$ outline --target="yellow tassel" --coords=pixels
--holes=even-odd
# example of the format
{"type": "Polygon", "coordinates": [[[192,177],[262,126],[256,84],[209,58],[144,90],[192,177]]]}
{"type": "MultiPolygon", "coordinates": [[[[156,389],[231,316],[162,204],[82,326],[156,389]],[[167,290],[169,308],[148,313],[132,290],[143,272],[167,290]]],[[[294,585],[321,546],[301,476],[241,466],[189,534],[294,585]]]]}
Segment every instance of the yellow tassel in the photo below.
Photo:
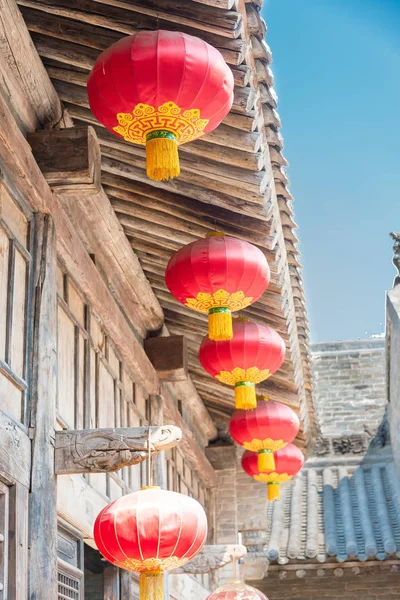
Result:
{"type": "Polygon", "coordinates": [[[258,451],[258,470],[262,473],[266,473],[271,472],[275,470],[275,464],[274,455],[272,451],[263,449],[263,450],[258,451]]]}
{"type": "Polygon", "coordinates": [[[256,399],[255,386],[253,383],[246,381],[242,381],[235,384],[235,406],[237,409],[248,410],[256,408],[257,404],[256,399]]]}
{"type": "Polygon", "coordinates": [[[171,132],[163,130],[158,130],[147,134],[146,141],[146,171],[149,178],[156,181],[165,181],[177,177],[180,172],[178,150],[178,145],[176,136],[171,132]]]}
{"type": "Polygon", "coordinates": [[[140,574],[139,582],[140,600],[163,600],[164,596],[163,583],[163,575],[161,571],[145,571],[140,574]]]}
{"type": "Polygon", "coordinates": [[[233,335],[231,310],[225,307],[216,307],[209,310],[208,326],[209,332],[208,334],[210,339],[216,341],[224,341],[232,339],[233,335]]]}
{"type": "Polygon", "coordinates": [[[273,483],[268,483],[268,500],[271,501],[275,501],[280,499],[280,485],[279,483],[271,482],[273,483]]]}

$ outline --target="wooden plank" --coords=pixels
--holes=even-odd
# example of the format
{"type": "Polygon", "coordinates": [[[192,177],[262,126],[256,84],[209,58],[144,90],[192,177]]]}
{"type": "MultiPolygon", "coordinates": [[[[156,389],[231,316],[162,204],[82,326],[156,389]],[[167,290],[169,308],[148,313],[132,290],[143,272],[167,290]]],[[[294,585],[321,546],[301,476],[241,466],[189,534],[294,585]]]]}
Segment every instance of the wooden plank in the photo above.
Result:
{"type": "Polygon", "coordinates": [[[20,128],[26,131],[34,131],[38,125],[38,121],[36,113],[25,94],[21,85],[2,51],[0,51],[0,93],[11,111],[20,128]]]}
{"type": "Polygon", "coordinates": [[[28,596],[28,573],[29,569],[28,560],[28,519],[27,521],[29,493],[27,488],[19,484],[10,487],[10,506],[9,551],[9,574],[8,589],[9,597],[16,600],[25,600],[28,596]]]}
{"type": "Polygon", "coordinates": [[[57,315],[56,292],[56,238],[53,218],[47,214],[38,213],[35,217],[34,290],[32,313],[34,328],[33,335],[31,377],[32,384],[30,425],[32,429],[32,463],[30,499],[30,511],[29,600],[54,600],[57,596],[57,487],[54,466],[54,433],[57,377],[57,315]]]}
{"type": "MultiPolygon", "coordinates": [[[[29,0],[19,0],[18,3],[27,20],[28,26],[31,31],[45,34],[62,40],[71,41],[81,45],[93,48],[104,49],[122,37],[123,34],[129,35],[135,32],[135,25],[125,18],[125,12],[121,18],[107,17],[91,12],[82,12],[74,8],[72,4],[66,1],[62,7],[61,2],[51,3],[29,0]],[[33,9],[30,14],[26,14],[26,9],[33,9]],[[74,21],[71,35],[71,20],[74,21]]],[[[200,37],[218,49],[227,63],[231,65],[239,65],[243,62],[247,49],[241,38],[230,38],[203,31],[200,37]]],[[[192,28],[185,28],[186,32],[196,35],[196,30],[192,28]]],[[[160,20],[154,29],[163,28],[160,20]]],[[[171,23],[164,28],[171,30],[171,23]]]]}
{"type": "Polygon", "coordinates": [[[119,568],[112,566],[107,566],[104,570],[103,576],[104,580],[104,600],[119,600],[120,596],[119,568]]]}
{"type": "Polygon", "coordinates": [[[31,457],[31,444],[29,438],[20,427],[3,412],[0,407],[0,475],[2,479],[11,485],[19,482],[29,489],[30,481],[31,457]]]}
{"type": "Polygon", "coordinates": [[[71,191],[82,194],[99,192],[101,187],[101,166],[100,151],[95,132],[91,127],[79,127],[60,130],[44,131],[39,131],[28,135],[28,141],[37,162],[49,185],[58,192],[71,191]]]}
{"type": "Polygon", "coordinates": [[[188,376],[187,351],[186,342],[184,336],[160,336],[150,338],[144,341],[144,349],[155,369],[159,378],[164,381],[177,381],[186,380],[188,376]]]}
{"type": "MultiPolygon", "coordinates": [[[[64,118],[61,103],[48,77],[44,66],[38,55],[18,7],[14,0],[0,0],[0,49],[5,57],[10,68],[14,75],[14,80],[19,83],[36,115],[37,123],[41,126],[53,126],[64,118]]],[[[25,117],[29,117],[24,124],[30,128],[35,127],[29,109],[25,104],[25,117]]]]}
{"type": "MultiPolygon", "coordinates": [[[[216,205],[220,207],[229,209],[236,212],[264,220],[267,218],[267,212],[265,204],[262,200],[258,203],[253,202],[249,202],[244,199],[234,197],[222,192],[217,192],[186,182],[180,178],[167,182],[158,182],[153,186],[168,191],[184,195],[204,203],[216,205]]],[[[120,176],[132,180],[153,185],[148,179],[142,169],[105,157],[102,161],[102,170],[107,173],[120,176]]]]}
{"type": "Polygon", "coordinates": [[[164,29],[178,31],[185,31],[201,37],[205,34],[218,37],[234,38],[238,37],[241,15],[233,10],[224,12],[210,7],[206,10],[199,8],[197,15],[192,18],[185,16],[187,12],[187,2],[183,0],[162,0],[162,4],[153,0],[141,0],[134,4],[117,0],[107,0],[106,4],[99,0],[93,4],[92,0],[57,0],[57,2],[42,2],[48,11],[57,14],[64,16],[68,9],[70,16],[72,12],[84,15],[87,22],[106,27],[115,28],[126,33],[132,33],[136,30],[145,29],[164,29]],[[168,9],[164,6],[167,1],[168,9]],[[225,24],[221,28],[221,23],[225,24]]]}

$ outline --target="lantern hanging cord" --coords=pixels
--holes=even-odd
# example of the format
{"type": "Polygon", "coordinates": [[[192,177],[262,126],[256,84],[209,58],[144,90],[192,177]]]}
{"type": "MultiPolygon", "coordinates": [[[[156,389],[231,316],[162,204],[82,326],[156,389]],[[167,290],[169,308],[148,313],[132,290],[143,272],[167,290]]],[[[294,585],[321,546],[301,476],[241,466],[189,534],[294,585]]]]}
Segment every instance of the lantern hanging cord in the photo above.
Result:
{"type": "Polygon", "coordinates": [[[151,488],[152,484],[151,455],[151,429],[149,425],[148,432],[148,442],[147,446],[148,450],[147,473],[147,484],[149,488],[150,486],[151,488]]]}

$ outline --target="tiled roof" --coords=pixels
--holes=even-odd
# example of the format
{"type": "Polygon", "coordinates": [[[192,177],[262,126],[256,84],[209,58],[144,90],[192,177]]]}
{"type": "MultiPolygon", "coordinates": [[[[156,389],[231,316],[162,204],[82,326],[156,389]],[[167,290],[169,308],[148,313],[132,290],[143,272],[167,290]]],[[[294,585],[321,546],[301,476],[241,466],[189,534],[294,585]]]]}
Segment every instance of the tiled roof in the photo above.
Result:
{"type": "Polygon", "coordinates": [[[280,501],[268,506],[267,545],[267,558],[284,565],[291,560],[316,560],[322,563],[336,558],[339,562],[357,559],[364,561],[371,559],[384,560],[391,557],[400,557],[400,483],[393,461],[380,458],[350,467],[347,463],[336,466],[305,468],[293,484],[282,489],[282,497],[280,501]]]}

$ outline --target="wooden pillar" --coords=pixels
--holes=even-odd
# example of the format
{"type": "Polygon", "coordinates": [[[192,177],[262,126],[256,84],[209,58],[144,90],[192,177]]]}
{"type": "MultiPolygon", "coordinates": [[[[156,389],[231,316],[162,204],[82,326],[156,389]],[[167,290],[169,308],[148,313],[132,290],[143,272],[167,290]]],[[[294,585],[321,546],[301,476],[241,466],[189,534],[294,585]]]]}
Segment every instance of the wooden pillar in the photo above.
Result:
{"type": "Polygon", "coordinates": [[[120,590],[119,571],[117,567],[111,566],[107,566],[104,571],[104,600],[120,600],[120,590]]]}
{"type": "Polygon", "coordinates": [[[30,423],[32,443],[32,474],[30,496],[30,513],[29,590],[29,600],[54,600],[57,596],[57,512],[56,479],[54,468],[55,415],[56,397],[57,353],[56,256],[56,239],[53,219],[49,214],[38,213],[35,217],[35,239],[33,297],[32,310],[33,334],[31,370],[31,410],[30,423]]]}
{"type": "MultiPolygon", "coordinates": [[[[160,452],[153,460],[153,481],[155,485],[159,485],[163,489],[167,489],[167,469],[165,452],[160,452]]],[[[150,395],[150,418],[152,426],[159,426],[163,425],[163,400],[161,396],[157,395],[150,395]]]]}

